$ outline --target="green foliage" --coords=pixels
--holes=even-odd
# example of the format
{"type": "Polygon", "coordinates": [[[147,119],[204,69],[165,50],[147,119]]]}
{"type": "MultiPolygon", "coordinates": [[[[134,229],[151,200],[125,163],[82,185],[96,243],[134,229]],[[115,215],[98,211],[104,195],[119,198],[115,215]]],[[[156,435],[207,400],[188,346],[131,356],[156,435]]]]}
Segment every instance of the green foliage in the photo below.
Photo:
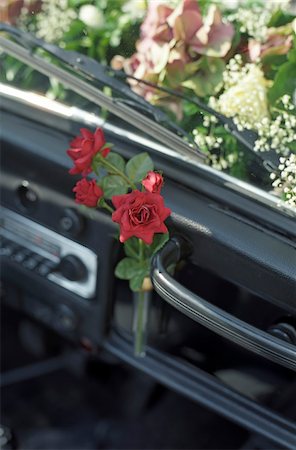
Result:
{"type": "Polygon", "coordinates": [[[103,63],[109,63],[112,58],[116,54],[120,54],[126,57],[130,56],[134,51],[135,43],[138,37],[139,31],[139,23],[128,15],[123,13],[122,8],[126,0],[69,0],[69,6],[77,11],[82,5],[89,4],[96,6],[103,16],[103,21],[102,26],[94,29],[89,27],[78,19],[72,22],[70,29],[64,35],[62,39],[63,46],[67,49],[75,50],[81,53],[87,54],[88,56],[98,60],[103,63]]]}
{"type": "Polygon", "coordinates": [[[270,80],[274,80],[277,72],[284,63],[287,62],[287,56],[285,55],[273,54],[268,54],[262,58],[262,60],[263,70],[266,78],[270,80]]]}
{"type": "Polygon", "coordinates": [[[143,282],[146,276],[149,276],[149,272],[148,274],[145,274],[144,272],[141,274],[139,274],[135,276],[129,281],[129,285],[130,289],[134,292],[139,292],[142,288],[143,282]]]}
{"type": "Polygon", "coordinates": [[[104,197],[108,198],[106,199],[111,199],[113,196],[118,195],[126,194],[128,190],[128,186],[126,182],[121,176],[117,175],[108,175],[102,179],[102,188],[104,192],[104,197]]]}
{"type": "Polygon", "coordinates": [[[126,257],[121,260],[117,265],[115,269],[115,274],[117,278],[125,280],[129,280],[130,289],[133,291],[137,291],[141,290],[144,278],[149,276],[149,269],[150,271],[149,261],[145,260],[141,261],[130,257],[126,257]]]}
{"type": "Polygon", "coordinates": [[[27,90],[33,89],[38,92],[45,93],[50,85],[49,79],[45,75],[41,74],[25,64],[15,58],[4,53],[0,54],[0,64],[1,68],[0,73],[0,82],[1,82],[27,90]]]}
{"type": "Polygon", "coordinates": [[[280,97],[286,94],[291,96],[293,98],[294,93],[296,89],[296,50],[295,45],[288,54],[288,61],[279,67],[275,77],[274,83],[268,93],[269,99],[273,105],[280,97]]]}
{"type": "Polygon", "coordinates": [[[155,234],[154,237],[153,242],[151,246],[149,246],[149,249],[150,253],[152,256],[161,249],[168,240],[169,238],[169,233],[164,233],[166,234],[155,234]]]}
{"type": "Polygon", "coordinates": [[[105,159],[111,164],[116,167],[116,168],[122,172],[126,171],[125,170],[125,162],[122,156],[114,152],[110,152],[105,159]]]}
{"type": "MultiPolygon", "coordinates": [[[[142,244],[144,248],[144,257],[150,260],[156,252],[158,252],[164,245],[168,241],[169,237],[169,233],[158,233],[154,235],[153,241],[151,245],[147,245],[143,243],[142,244]]],[[[139,247],[139,240],[135,237],[130,237],[124,244],[124,250],[126,255],[132,258],[138,259],[140,258],[139,247]]]]}
{"type": "Polygon", "coordinates": [[[140,261],[130,257],[124,257],[117,265],[115,271],[115,275],[120,279],[129,280],[131,279],[136,275],[140,274],[147,269],[147,265],[140,261]]]}
{"type": "Polygon", "coordinates": [[[287,12],[280,9],[277,9],[273,14],[269,22],[268,26],[271,27],[279,27],[287,24],[291,22],[295,17],[295,15],[293,15],[287,12]]]}
{"type": "Polygon", "coordinates": [[[124,250],[126,255],[133,258],[139,259],[139,243],[137,238],[136,237],[132,237],[125,241],[124,244],[124,250]]]}
{"type": "MultiPolygon", "coordinates": [[[[125,160],[118,154],[114,152],[110,152],[105,158],[101,156],[101,153],[97,153],[93,159],[92,164],[92,168],[98,177],[100,181],[102,188],[104,192],[104,197],[110,200],[113,196],[118,195],[127,194],[129,186],[128,179],[127,180],[124,173],[125,169],[125,160]]],[[[113,144],[106,143],[103,148],[110,148],[113,144]]]]}
{"type": "Polygon", "coordinates": [[[58,98],[61,100],[63,100],[65,98],[66,94],[66,92],[63,85],[54,78],[50,78],[50,86],[47,92],[47,96],[52,99],[54,99],[58,98]]]}
{"type": "Polygon", "coordinates": [[[127,257],[120,261],[116,267],[115,274],[118,278],[130,280],[130,289],[134,291],[139,291],[141,288],[145,277],[149,277],[150,271],[151,260],[154,254],[162,248],[169,238],[169,233],[164,234],[155,234],[151,245],[147,245],[143,242],[140,243],[139,239],[135,237],[129,238],[124,244],[124,250],[127,257]],[[140,245],[143,245],[143,253],[140,252],[140,245]]]}
{"type": "Polygon", "coordinates": [[[198,97],[204,97],[215,94],[221,85],[223,78],[223,72],[225,68],[225,64],[223,60],[219,58],[207,57],[205,56],[200,59],[196,74],[182,83],[182,86],[192,90],[198,97]]]}
{"type": "Polygon", "coordinates": [[[144,152],[135,156],[129,160],[126,166],[126,173],[129,179],[134,182],[140,182],[146,175],[148,171],[153,171],[154,167],[153,162],[148,153],[144,152]]]}

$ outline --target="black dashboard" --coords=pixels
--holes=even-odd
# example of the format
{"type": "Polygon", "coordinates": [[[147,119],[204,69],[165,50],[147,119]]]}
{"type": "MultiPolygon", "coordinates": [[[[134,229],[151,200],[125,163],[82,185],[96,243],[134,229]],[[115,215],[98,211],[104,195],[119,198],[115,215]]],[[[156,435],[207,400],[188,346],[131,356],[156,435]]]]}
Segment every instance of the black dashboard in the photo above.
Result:
{"type": "MultiPolygon", "coordinates": [[[[89,212],[75,204],[72,193],[75,179],[68,174],[70,163],[65,151],[70,140],[81,125],[13,102],[3,104],[1,114],[1,278],[6,291],[3,301],[10,307],[24,312],[78,346],[88,343],[95,349],[102,347],[148,373],[153,374],[180,391],[190,384],[185,395],[195,397],[202,382],[203,388],[212,391],[200,369],[212,375],[233,367],[255,367],[263,375],[270,371],[276,374],[279,384],[293,380],[291,371],[268,361],[215,334],[168,305],[154,291],[150,337],[151,352],[146,361],[137,361],[132,357],[129,345],[132,310],[131,296],[124,282],[115,280],[113,273],[120,251],[114,237],[118,231],[108,214],[98,210],[89,212]],[[196,366],[195,375],[191,375],[185,366],[180,366],[172,359],[166,361],[168,355],[196,366]],[[158,370],[152,371],[157,361],[158,370]]],[[[167,180],[164,190],[165,203],[174,211],[169,226],[173,236],[181,236],[190,243],[191,255],[179,270],[178,281],[189,289],[239,318],[283,340],[294,348],[296,341],[295,319],[296,315],[295,231],[293,219],[279,213],[234,190],[230,190],[226,180],[217,182],[210,171],[176,162],[173,157],[152,150],[140,140],[131,139],[131,133],[115,133],[120,129],[117,125],[106,130],[107,138],[115,144],[116,151],[127,157],[135,152],[144,150],[150,152],[158,169],[165,170],[167,180]]],[[[250,428],[263,412],[244,399],[242,406],[223,384],[218,388],[220,411],[238,421],[246,421],[244,411],[253,412],[247,423],[250,428]],[[227,398],[233,401],[231,413],[228,406],[220,407],[227,398]],[[242,408],[243,413],[240,420],[236,407],[242,408]]],[[[293,427],[289,421],[284,435],[276,418],[270,416],[262,427],[266,435],[279,435],[278,441],[292,448],[293,427]],[[267,424],[275,420],[275,429],[269,430],[267,424]]]]}

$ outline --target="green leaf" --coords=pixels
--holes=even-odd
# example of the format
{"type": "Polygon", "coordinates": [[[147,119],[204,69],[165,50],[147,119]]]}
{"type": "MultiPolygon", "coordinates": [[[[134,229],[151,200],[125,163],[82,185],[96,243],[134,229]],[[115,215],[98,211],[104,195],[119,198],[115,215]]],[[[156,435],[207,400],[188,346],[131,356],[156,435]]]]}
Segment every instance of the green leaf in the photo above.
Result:
{"type": "Polygon", "coordinates": [[[137,275],[130,279],[129,284],[131,290],[135,292],[137,292],[141,290],[143,283],[144,279],[147,275],[147,274],[143,272],[143,273],[137,275]]]}
{"type": "Polygon", "coordinates": [[[153,162],[149,155],[145,152],[146,153],[142,153],[135,156],[129,160],[126,166],[126,173],[130,180],[134,182],[138,182],[142,180],[146,175],[148,171],[153,171],[154,167],[153,162]]]}
{"type": "Polygon", "coordinates": [[[296,79],[295,75],[296,71],[296,61],[289,61],[282,65],[278,71],[276,75],[275,80],[273,85],[269,91],[268,96],[271,102],[273,103],[280,97],[286,94],[291,96],[293,98],[294,93],[296,89],[296,79]]]}
{"type": "Polygon", "coordinates": [[[184,101],[183,104],[183,113],[187,116],[195,116],[200,112],[200,108],[196,105],[195,104],[184,101]]]}
{"type": "Polygon", "coordinates": [[[128,280],[132,278],[136,275],[143,270],[141,263],[133,258],[127,257],[121,260],[117,265],[115,269],[115,275],[119,278],[128,280]]]}
{"type": "Polygon", "coordinates": [[[296,142],[293,142],[288,145],[288,146],[291,151],[296,152],[296,142]]]}
{"type": "Polygon", "coordinates": [[[168,240],[169,238],[169,233],[161,234],[157,233],[159,234],[155,234],[154,237],[153,241],[150,247],[151,255],[155,254],[155,253],[161,249],[168,240]]]}
{"type": "MultiPolygon", "coordinates": [[[[296,62],[296,48],[294,48],[290,50],[288,54],[288,59],[290,62],[295,64],[296,62]]],[[[296,45],[296,39],[294,40],[295,44],[293,45],[296,45]]]]}
{"type": "Polygon", "coordinates": [[[121,176],[115,175],[107,175],[109,176],[105,176],[102,180],[102,188],[104,192],[104,197],[110,199],[115,195],[119,195],[126,194],[128,190],[128,186],[126,182],[121,176]]]}
{"type": "Polygon", "coordinates": [[[295,17],[295,16],[281,9],[277,9],[273,14],[268,24],[268,27],[279,27],[287,24],[291,22],[295,17]]]}
{"type": "Polygon", "coordinates": [[[267,79],[274,80],[276,74],[280,67],[281,66],[287,62],[287,56],[285,55],[275,53],[281,48],[277,47],[275,47],[272,49],[264,55],[261,59],[265,76],[267,79]]]}
{"type": "Polygon", "coordinates": [[[104,177],[108,176],[108,173],[104,167],[99,162],[94,159],[93,158],[92,166],[91,164],[92,169],[96,175],[97,182],[101,185],[102,181],[104,177]]]}
{"type": "Polygon", "coordinates": [[[139,258],[139,247],[138,238],[134,237],[132,237],[127,240],[127,241],[124,242],[124,250],[126,255],[134,258],[137,259],[139,258]]]}
{"type": "Polygon", "coordinates": [[[223,80],[223,72],[225,68],[225,64],[223,60],[218,58],[213,58],[204,56],[200,60],[200,64],[199,69],[196,74],[192,77],[187,79],[186,81],[182,82],[182,86],[187,88],[193,90],[196,95],[202,97],[215,94],[220,88],[221,84],[223,80]]]}
{"type": "Polygon", "coordinates": [[[115,167],[122,172],[124,172],[125,168],[125,162],[123,158],[118,154],[113,152],[111,152],[107,155],[106,160],[115,167]]]}
{"type": "Polygon", "coordinates": [[[149,264],[149,260],[141,261],[135,260],[134,258],[126,257],[121,260],[117,265],[115,269],[115,274],[117,278],[125,280],[130,280],[130,286],[133,291],[136,291],[141,289],[143,281],[145,277],[149,276],[150,265],[149,264]]]}
{"type": "Polygon", "coordinates": [[[105,205],[105,201],[104,197],[100,197],[100,198],[97,203],[97,207],[103,207],[105,205]]]}

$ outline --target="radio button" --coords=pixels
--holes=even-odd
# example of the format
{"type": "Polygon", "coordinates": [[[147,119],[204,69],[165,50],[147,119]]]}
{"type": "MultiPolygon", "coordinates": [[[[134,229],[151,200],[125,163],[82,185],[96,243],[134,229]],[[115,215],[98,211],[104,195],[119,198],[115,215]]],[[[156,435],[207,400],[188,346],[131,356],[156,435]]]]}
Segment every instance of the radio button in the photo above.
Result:
{"type": "Polygon", "coordinates": [[[0,249],[0,256],[11,256],[14,252],[17,246],[10,241],[6,240],[2,243],[2,245],[0,249]]]}
{"type": "Polygon", "coordinates": [[[41,260],[41,258],[40,256],[35,254],[31,254],[31,256],[23,261],[23,267],[24,267],[30,270],[34,270],[37,267],[41,260]]]}
{"type": "Polygon", "coordinates": [[[30,253],[29,251],[25,249],[20,248],[14,253],[13,253],[11,257],[13,261],[14,261],[18,263],[22,263],[25,259],[30,253]]]}
{"type": "Polygon", "coordinates": [[[43,276],[47,276],[56,266],[56,264],[50,261],[46,261],[48,262],[43,262],[38,266],[36,270],[39,275],[43,276]]]}

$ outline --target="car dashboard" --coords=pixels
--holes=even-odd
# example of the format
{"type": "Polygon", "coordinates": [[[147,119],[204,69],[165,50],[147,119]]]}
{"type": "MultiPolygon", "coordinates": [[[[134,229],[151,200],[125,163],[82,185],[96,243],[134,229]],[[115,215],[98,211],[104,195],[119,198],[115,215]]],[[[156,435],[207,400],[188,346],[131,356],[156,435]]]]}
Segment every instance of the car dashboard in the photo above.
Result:
{"type": "MultiPolygon", "coordinates": [[[[1,277],[3,285],[3,303],[10,309],[21,312],[54,332],[78,351],[88,348],[98,358],[107,353],[142,371],[174,390],[259,434],[280,446],[294,449],[296,427],[292,420],[268,405],[271,397],[280,389],[288,389],[293,385],[296,356],[295,241],[293,234],[293,218],[283,215],[256,200],[256,189],[242,195],[242,185],[225,176],[219,179],[207,168],[177,160],[173,152],[138,134],[112,118],[102,123],[108,139],[113,142],[116,150],[125,157],[143,151],[150,152],[159,170],[165,170],[167,180],[164,190],[165,203],[173,210],[169,225],[173,237],[186,243],[191,249],[178,265],[177,280],[179,284],[216,307],[259,330],[284,345],[288,355],[282,364],[255,351],[196,321],[162,298],[160,289],[154,290],[150,315],[148,350],[146,358],[136,358],[132,351],[132,296],[125,282],[114,279],[114,267],[122,254],[115,237],[117,230],[109,215],[99,210],[87,210],[76,204],[71,193],[76,179],[69,175],[70,162],[65,152],[69,142],[81,126],[95,126],[94,115],[80,112],[74,120],[65,106],[63,113],[52,112],[48,107],[26,102],[6,94],[1,105],[1,259],[1,277]],[[243,381],[250,375],[259,389],[251,391],[243,381]]],[[[60,103],[53,101],[57,110],[60,103]]]]}

